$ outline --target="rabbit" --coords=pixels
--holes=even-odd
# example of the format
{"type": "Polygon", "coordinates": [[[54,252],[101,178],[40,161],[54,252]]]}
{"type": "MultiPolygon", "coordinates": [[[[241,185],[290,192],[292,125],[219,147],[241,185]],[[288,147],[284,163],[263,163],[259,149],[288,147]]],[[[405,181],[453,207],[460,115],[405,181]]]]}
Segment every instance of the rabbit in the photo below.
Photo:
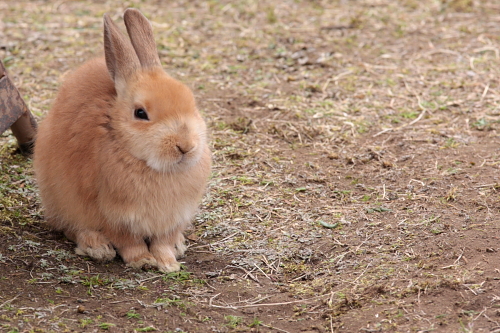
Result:
{"type": "Polygon", "coordinates": [[[157,51],[151,24],[139,10],[129,8],[123,13],[129,40],[108,15],[104,14],[104,57],[89,60],[65,78],[51,109],[40,125],[35,144],[33,163],[39,191],[47,222],[53,229],[64,232],[67,238],[76,243],[75,253],[103,261],[112,260],[117,252],[128,266],[133,268],[154,267],[163,272],[174,272],[181,268],[176,259],[183,255],[186,249],[183,233],[193,219],[206,188],[211,169],[211,154],[207,140],[207,127],[196,106],[192,90],[163,71],[157,51]]]}

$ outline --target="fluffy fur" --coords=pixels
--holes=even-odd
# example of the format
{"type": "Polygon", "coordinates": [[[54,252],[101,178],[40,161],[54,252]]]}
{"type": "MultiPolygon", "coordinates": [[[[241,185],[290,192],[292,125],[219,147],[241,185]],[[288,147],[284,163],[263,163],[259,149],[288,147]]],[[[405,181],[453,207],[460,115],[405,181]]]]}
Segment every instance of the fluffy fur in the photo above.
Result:
{"type": "Polygon", "coordinates": [[[183,232],[194,216],[210,173],[211,157],[206,138],[206,126],[196,107],[193,95],[189,88],[169,76],[162,70],[156,49],[150,23],[138,10],[127,9],[124,16],[130,40],[123,35],[109,17],[104,17],[105,57],[88,61],[66,78],[51,110],[40,126],[35,146],[34,166],[47,221],[54,229],[63,231],[67,237],[77,243],[76,253],[100,260],[110,260],[116,256],[115,248],[129,266],[138,268],[148,264],[166,272],[178,270],[180,266],[176,260],[185,250],[183,232]],[[136,118],[135,112],[138,108],[146,111],[149,120],[136,118]]]}

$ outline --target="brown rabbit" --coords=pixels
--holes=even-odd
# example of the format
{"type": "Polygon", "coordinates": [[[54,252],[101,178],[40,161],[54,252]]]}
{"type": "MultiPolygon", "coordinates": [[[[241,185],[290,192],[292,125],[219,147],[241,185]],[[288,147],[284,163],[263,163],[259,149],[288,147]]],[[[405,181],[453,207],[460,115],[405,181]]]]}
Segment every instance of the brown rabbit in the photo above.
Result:
{"type": "Polygon", "coordinates": [[[164,73],[157,53],[151,25],[137,9],[127,9],[123,15],[130,41],[108,16],[104,15],[104,45],[105,57],[88,61],[66,78],[51,110],[40,126],[34,152],[34,166],[47,221],[52,227],[63,232],[77,244],[76,253],[100,260],[112,260],[118,252],[128,266],[139,268],[147,264],[166,272],[179,270],[180,264],[175,260],[185,252],[183,232],[195,215],[211,169],[211,154],[207,144],[206,125],[196,107],[191,89],[164,73]]]}

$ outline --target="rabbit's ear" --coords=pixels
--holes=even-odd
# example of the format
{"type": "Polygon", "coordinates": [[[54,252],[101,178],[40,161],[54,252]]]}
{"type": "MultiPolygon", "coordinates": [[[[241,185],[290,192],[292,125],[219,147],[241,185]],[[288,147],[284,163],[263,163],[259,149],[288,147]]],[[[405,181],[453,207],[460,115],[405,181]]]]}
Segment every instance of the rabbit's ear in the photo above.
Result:
{"type": "Polygon", "coordinates": [[[106,64],[109,72],[116,85],[117,82],[121,82],[124,84],[130,76],[140,68],[139,60],[128,38],[121,32],[117,26],[109,16],[105,13],[104,18],[104,47],[106,64]]]}
{"type": "Polygon", "coordinates": [[[151,24],[148,20],[138,9],[128,8],[124,14],[124,21],[131,41],[141,65],[144,68],[161,67],[161,63],[158,54],[151,24]]]}

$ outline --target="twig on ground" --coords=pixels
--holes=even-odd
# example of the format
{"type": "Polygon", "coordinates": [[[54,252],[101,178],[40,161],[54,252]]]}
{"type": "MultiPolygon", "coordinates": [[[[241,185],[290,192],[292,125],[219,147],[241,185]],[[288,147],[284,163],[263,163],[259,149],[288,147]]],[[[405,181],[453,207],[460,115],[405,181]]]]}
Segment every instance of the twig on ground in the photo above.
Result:
{"type": "Polygon", "coordinates": [[[481,96],[479,103],[480,104],[482,103],[485,97],[488,92],[490,86],[490,82],[488,82],[488,83],[485,87],[481,96]]]}
{"type": "Polygon", "coordinates": [[[142,280],[136,279],[136,281],[138,284],[142,284],[143,282],[151,280],[162,277],[164,275],[155,275],[155,276],[143,279],[142,280]]]}
{"type": "Polygon", "coordinates": [[[423,106],[419,95],[415,92],[410,89],[406,81],[404,81],[405,85],[405,86],[410,93],[414,95],[417,99],[417,103],[418,105],[421,109],[422,110],[418,117],[409,123],[400,126],[395,128],[391,128],[383,130],[373,135],[372,137],[376,137],[382,134],[392,131],[396,131],[413,125],[422,119],[424,115],[428,112],[427,108],[423,106]]]}
{"type": "Polygon", "coordinates": [[[498,185],[498,183],[492,183],[490,184],[485,184],[481,185],[473,186],[473,188],[478,188],[493,187],[498,185]]]}
{"type": "Polygon", "coordinates": [[[240,269],[244,271],[247,276],[248,276],[254,281],[260,284],[261,284],[260,282],[253,274],[242,267],[240,266],[236,266],[228,265],[230,266],[226,266],[228,267],[240,269]]]}
{"type": "Polygon", "coordinates": [[[458,266],[459,262],[461,259],[463,255],[465,248],[462,248],[462,251],[458,257],[454,262],[452,265],[448,265],[448,266],[441,267],[441,269],[444,269],[458,266]]]}
{"type": "Polygon", "coordinates": [[[274,271],[275,272],[277,273],[276,267],[272,266],[276,261],[275,261],[271,264],[270,264],[265,255],[262,255],[263,260],[262,260],[270,270],[272,275],[274,271]]]}
{"type": "Polygon", "coordinates": [[[261,323],[261,327],[262,326],[272,329],[277,330],[281,332],[290,333],[290,332],[276,327],[268,325],[261,323]]]}
{"type": "Polygon", "coordinates": [[[210,299],[209,304],[209,306],[217,308],[233,309],[248,308],[253,307],[274,306],[278,306],[292,304],[309,302],[315,300],[319,299],[326,296],[330,296],[330,294],[325,294],[313,297],[308,299],[292,301],[287,302],[271,303],[254,304],[242,305],[233,305],[223,306],[212,304],[213,299],[219,295],[221,294],[219,293],[210,299]]]}
{"type": "Polygon", "coordinates": [[[115,304],[127,302],[136,301],[136,299],[124,299],[126,300],[121,300],[117,301],[109,302],[109,304],[115,304]]]}
{"type": "Polygon", "coordinates": [[[269,275],[267,274],[259,267],[254,263],[254,266],[263,274],[271,281],[273,280],[269,277],[269,275]]]}
{"type": "Polygon", "coordinates": [[[19,294],[13,298],[4,302],[5,303],[0,304],[0,308],[2,308],[6,305],[12,302],[18,298],[18,297],[22,295],[22,293],[19,294]]]}

